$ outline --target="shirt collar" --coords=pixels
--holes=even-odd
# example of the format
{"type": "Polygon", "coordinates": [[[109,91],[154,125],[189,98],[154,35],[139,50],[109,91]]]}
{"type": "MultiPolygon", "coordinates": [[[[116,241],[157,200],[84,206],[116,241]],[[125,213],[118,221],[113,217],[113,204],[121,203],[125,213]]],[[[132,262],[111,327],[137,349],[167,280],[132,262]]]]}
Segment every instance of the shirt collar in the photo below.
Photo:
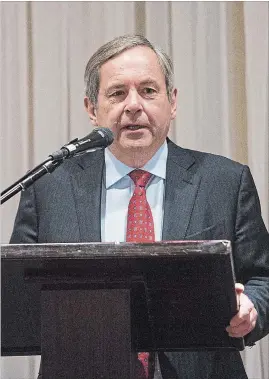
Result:
{"type": "MultiPolygon", "coordinates": [[[[106,171],[105,169],[106,174],[105,183],[106,189],[112,186],[135,169],[126,165],[117,159],[111,152],[107,147],[105,150],[105,163],[106,171]]],[[[168,152],[167,142],[165,141],[155,154],[141,169],[149,172],[155,176],[165,179],[166,177],[166,167],[168,152]]]]}

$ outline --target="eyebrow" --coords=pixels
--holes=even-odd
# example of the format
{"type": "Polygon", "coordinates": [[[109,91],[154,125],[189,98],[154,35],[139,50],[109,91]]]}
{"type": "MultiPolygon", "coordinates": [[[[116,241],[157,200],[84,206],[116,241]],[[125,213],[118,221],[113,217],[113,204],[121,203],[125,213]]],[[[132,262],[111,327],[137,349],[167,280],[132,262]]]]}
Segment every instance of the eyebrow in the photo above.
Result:
{"type": "Polygon", "coordinates": [[[111,84],[106,90],[106,92],[110,92],[111,90],[115,90],[124,88],[125,86],[125,84],[111,84]]]}
{"type": "MultiPolygon", "coordinates": [[[[121,89],[126,87],[126,85],[122,83],[117,84],[115,83],[116,84],[112,84],[106,89],[106,93],[111,92],[111,91],[121,89]]],[[[153,85],[159,89],[160,87],[156,81],[152,79],[145,79],[139,83],[139,86],[149,85],[153,85]]]]}
{"type": "Polygon", "coordinates": [[[159,86],[157,82],[158,81],[156,81],[152,79],[147,79],[142,81],[141,80],[140,85],[153,85],[159,88],[159,86]]]}

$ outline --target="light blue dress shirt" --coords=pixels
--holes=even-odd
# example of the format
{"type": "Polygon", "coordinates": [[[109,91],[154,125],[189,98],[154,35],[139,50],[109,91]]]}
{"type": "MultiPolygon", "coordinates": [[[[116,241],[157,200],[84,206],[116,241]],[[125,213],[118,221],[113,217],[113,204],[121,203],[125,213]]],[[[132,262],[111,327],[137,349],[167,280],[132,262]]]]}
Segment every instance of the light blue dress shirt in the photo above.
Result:
{"type": "MultiPolygon", "coordinates": [[[[102,242],[122,242],[126,241],[126,231],[128,207],[131,197],[134,191],[134,184],[132,180],[128,175],[134,168],[128,166],[121,162],[107,149],[105,149],[105,173],[102,193],[101,220],[101,236],[102,242]]],[[[163,209],[164,193],[164,183],[166,176],[166,167],[168,151],[166,140],[165,142],[146,165],[140,169],[150,172],[153,175],[146,187],[146,196],[152,212],[154,222],[155,236],[155,241],[160,241],[162,237],[163,209]]]]}

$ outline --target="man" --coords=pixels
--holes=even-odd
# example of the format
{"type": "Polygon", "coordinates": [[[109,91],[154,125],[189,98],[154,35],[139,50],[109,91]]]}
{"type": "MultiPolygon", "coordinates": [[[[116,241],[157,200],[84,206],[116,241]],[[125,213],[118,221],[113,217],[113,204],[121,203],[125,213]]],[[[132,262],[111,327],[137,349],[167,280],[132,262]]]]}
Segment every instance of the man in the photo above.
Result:
{"type": "MultiPolygon", "coordinates": [[[[227,239],[232,241],[234,264],[238,283],[236,287],[239,309],[227,328],[229,335],[235,337],[244,337],[246,344],[251,345],[269,332],[269,236],[262,220],[257,192],[248,167],[219,156],[180,148],[167,139],[171,120],[175,118],[177,90],[173,86],[172,63],[166,55],[142,36],[123,36],[115,39],[100,48],[88,62],[85,73],[86,93],[84,104],[93,125],[111,128],[116,139],[108,149],[68,160],[51,175],[43,178],[27,191],[22,196],[11,239],[11,243],[118,241],[172,240],[191,239],[227,239]],[[136,235],[130,219],[133,197],[140,190],[143,197],[143,211],[146,215],[140,237],[136,235]],[[135,177],[146,172],[151,173],[142,185],[137,185],[135,177]],[[149,231],[148,225],[153,223],[153,227],[149,231]]],[[[156,360],[155,377],[188,379],[247,378],[238,352],[172,352],[159,354],[156,360]]]]}

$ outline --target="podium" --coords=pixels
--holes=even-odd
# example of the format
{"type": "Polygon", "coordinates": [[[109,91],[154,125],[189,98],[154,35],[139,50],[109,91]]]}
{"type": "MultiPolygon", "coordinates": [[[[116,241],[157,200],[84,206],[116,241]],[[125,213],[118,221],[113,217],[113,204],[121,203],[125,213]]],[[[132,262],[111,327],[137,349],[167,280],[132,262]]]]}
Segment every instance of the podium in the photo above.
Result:
{"type": "Polygon", "coordinates": [[[42,354],[42,379],[134,379],[137,368],[137,352],[142,351],[223,350],[242,350],[244,346],[243,339],[229,338],[225,328],[237,310],[234,286],[235,281],[230,241],[175,241],[147,244],[117,243],[48,244],[10,245],[2,245],[2,355],[19,355],[42,354]]]}

